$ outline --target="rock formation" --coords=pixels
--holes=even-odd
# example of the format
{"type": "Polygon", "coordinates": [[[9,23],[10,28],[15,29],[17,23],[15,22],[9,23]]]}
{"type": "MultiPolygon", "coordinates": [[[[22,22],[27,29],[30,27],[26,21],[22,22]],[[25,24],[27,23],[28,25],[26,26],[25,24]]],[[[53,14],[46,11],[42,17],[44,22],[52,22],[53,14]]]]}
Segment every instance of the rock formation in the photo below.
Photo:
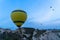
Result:
{"type": "Polygon", "coordinates": [[[60,40],[60,30],[40,30],[32,28],[22,28],[14,30],[6,29],[4,29],[0,28],[0,40],[60,40]]]}

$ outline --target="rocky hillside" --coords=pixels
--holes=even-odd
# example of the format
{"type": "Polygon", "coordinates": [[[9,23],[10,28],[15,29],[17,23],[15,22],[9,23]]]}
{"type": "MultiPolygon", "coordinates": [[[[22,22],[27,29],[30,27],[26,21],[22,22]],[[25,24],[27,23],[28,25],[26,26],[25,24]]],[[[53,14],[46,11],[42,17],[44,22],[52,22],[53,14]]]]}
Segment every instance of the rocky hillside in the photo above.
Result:
{"type": "Polygon", "coordinates": [[[21,28],[14,30],[4,29],[0,28],[0,40],[60,40],[60,30],[41,30],[30,28],[21,28]]]}

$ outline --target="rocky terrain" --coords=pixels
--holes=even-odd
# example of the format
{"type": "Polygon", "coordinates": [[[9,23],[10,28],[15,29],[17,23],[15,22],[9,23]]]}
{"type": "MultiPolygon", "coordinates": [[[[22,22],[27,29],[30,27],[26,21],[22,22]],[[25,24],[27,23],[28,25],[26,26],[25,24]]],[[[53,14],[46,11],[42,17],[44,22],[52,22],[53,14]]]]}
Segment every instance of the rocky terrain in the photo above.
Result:
{"type": "Polygon", "coordinates": [[[60,40],[60,30],[40,30],[32,28],[20,28],[15,30],[5,29],[0,28],[0,40],[60,40]]]}

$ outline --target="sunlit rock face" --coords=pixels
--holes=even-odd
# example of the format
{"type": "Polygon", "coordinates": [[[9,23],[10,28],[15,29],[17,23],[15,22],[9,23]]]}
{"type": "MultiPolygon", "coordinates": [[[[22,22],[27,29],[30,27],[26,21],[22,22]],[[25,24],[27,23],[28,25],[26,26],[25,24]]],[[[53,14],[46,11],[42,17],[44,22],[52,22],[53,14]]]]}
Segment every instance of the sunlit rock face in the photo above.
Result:
{"type": "Polygon", "coordinates": [[[6,29],[4,29],[0,28],[0,40],[60,40],[60,30],[40,30],[32,28],[22,28],[14,30],[6,29]]]}

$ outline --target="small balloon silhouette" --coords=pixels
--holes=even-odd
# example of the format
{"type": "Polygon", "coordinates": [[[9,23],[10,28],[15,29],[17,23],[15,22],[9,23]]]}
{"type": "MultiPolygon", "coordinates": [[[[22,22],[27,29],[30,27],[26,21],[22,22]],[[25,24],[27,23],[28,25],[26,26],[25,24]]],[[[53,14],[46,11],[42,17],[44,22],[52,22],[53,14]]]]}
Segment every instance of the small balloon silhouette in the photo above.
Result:
{"type": "Polygon", "coordinates": [[[52,8],[52,6],[49,7],[52,8]]]}
{"type": "Polygon", "coordinates": [[[27,17],[27,13],[25,11],[21,10],[14,10],[13,12],[12,10],[11,17],[12,21],[16,24],[17,27],[21,27],[24,22],[26,21],[27,17]]]}

